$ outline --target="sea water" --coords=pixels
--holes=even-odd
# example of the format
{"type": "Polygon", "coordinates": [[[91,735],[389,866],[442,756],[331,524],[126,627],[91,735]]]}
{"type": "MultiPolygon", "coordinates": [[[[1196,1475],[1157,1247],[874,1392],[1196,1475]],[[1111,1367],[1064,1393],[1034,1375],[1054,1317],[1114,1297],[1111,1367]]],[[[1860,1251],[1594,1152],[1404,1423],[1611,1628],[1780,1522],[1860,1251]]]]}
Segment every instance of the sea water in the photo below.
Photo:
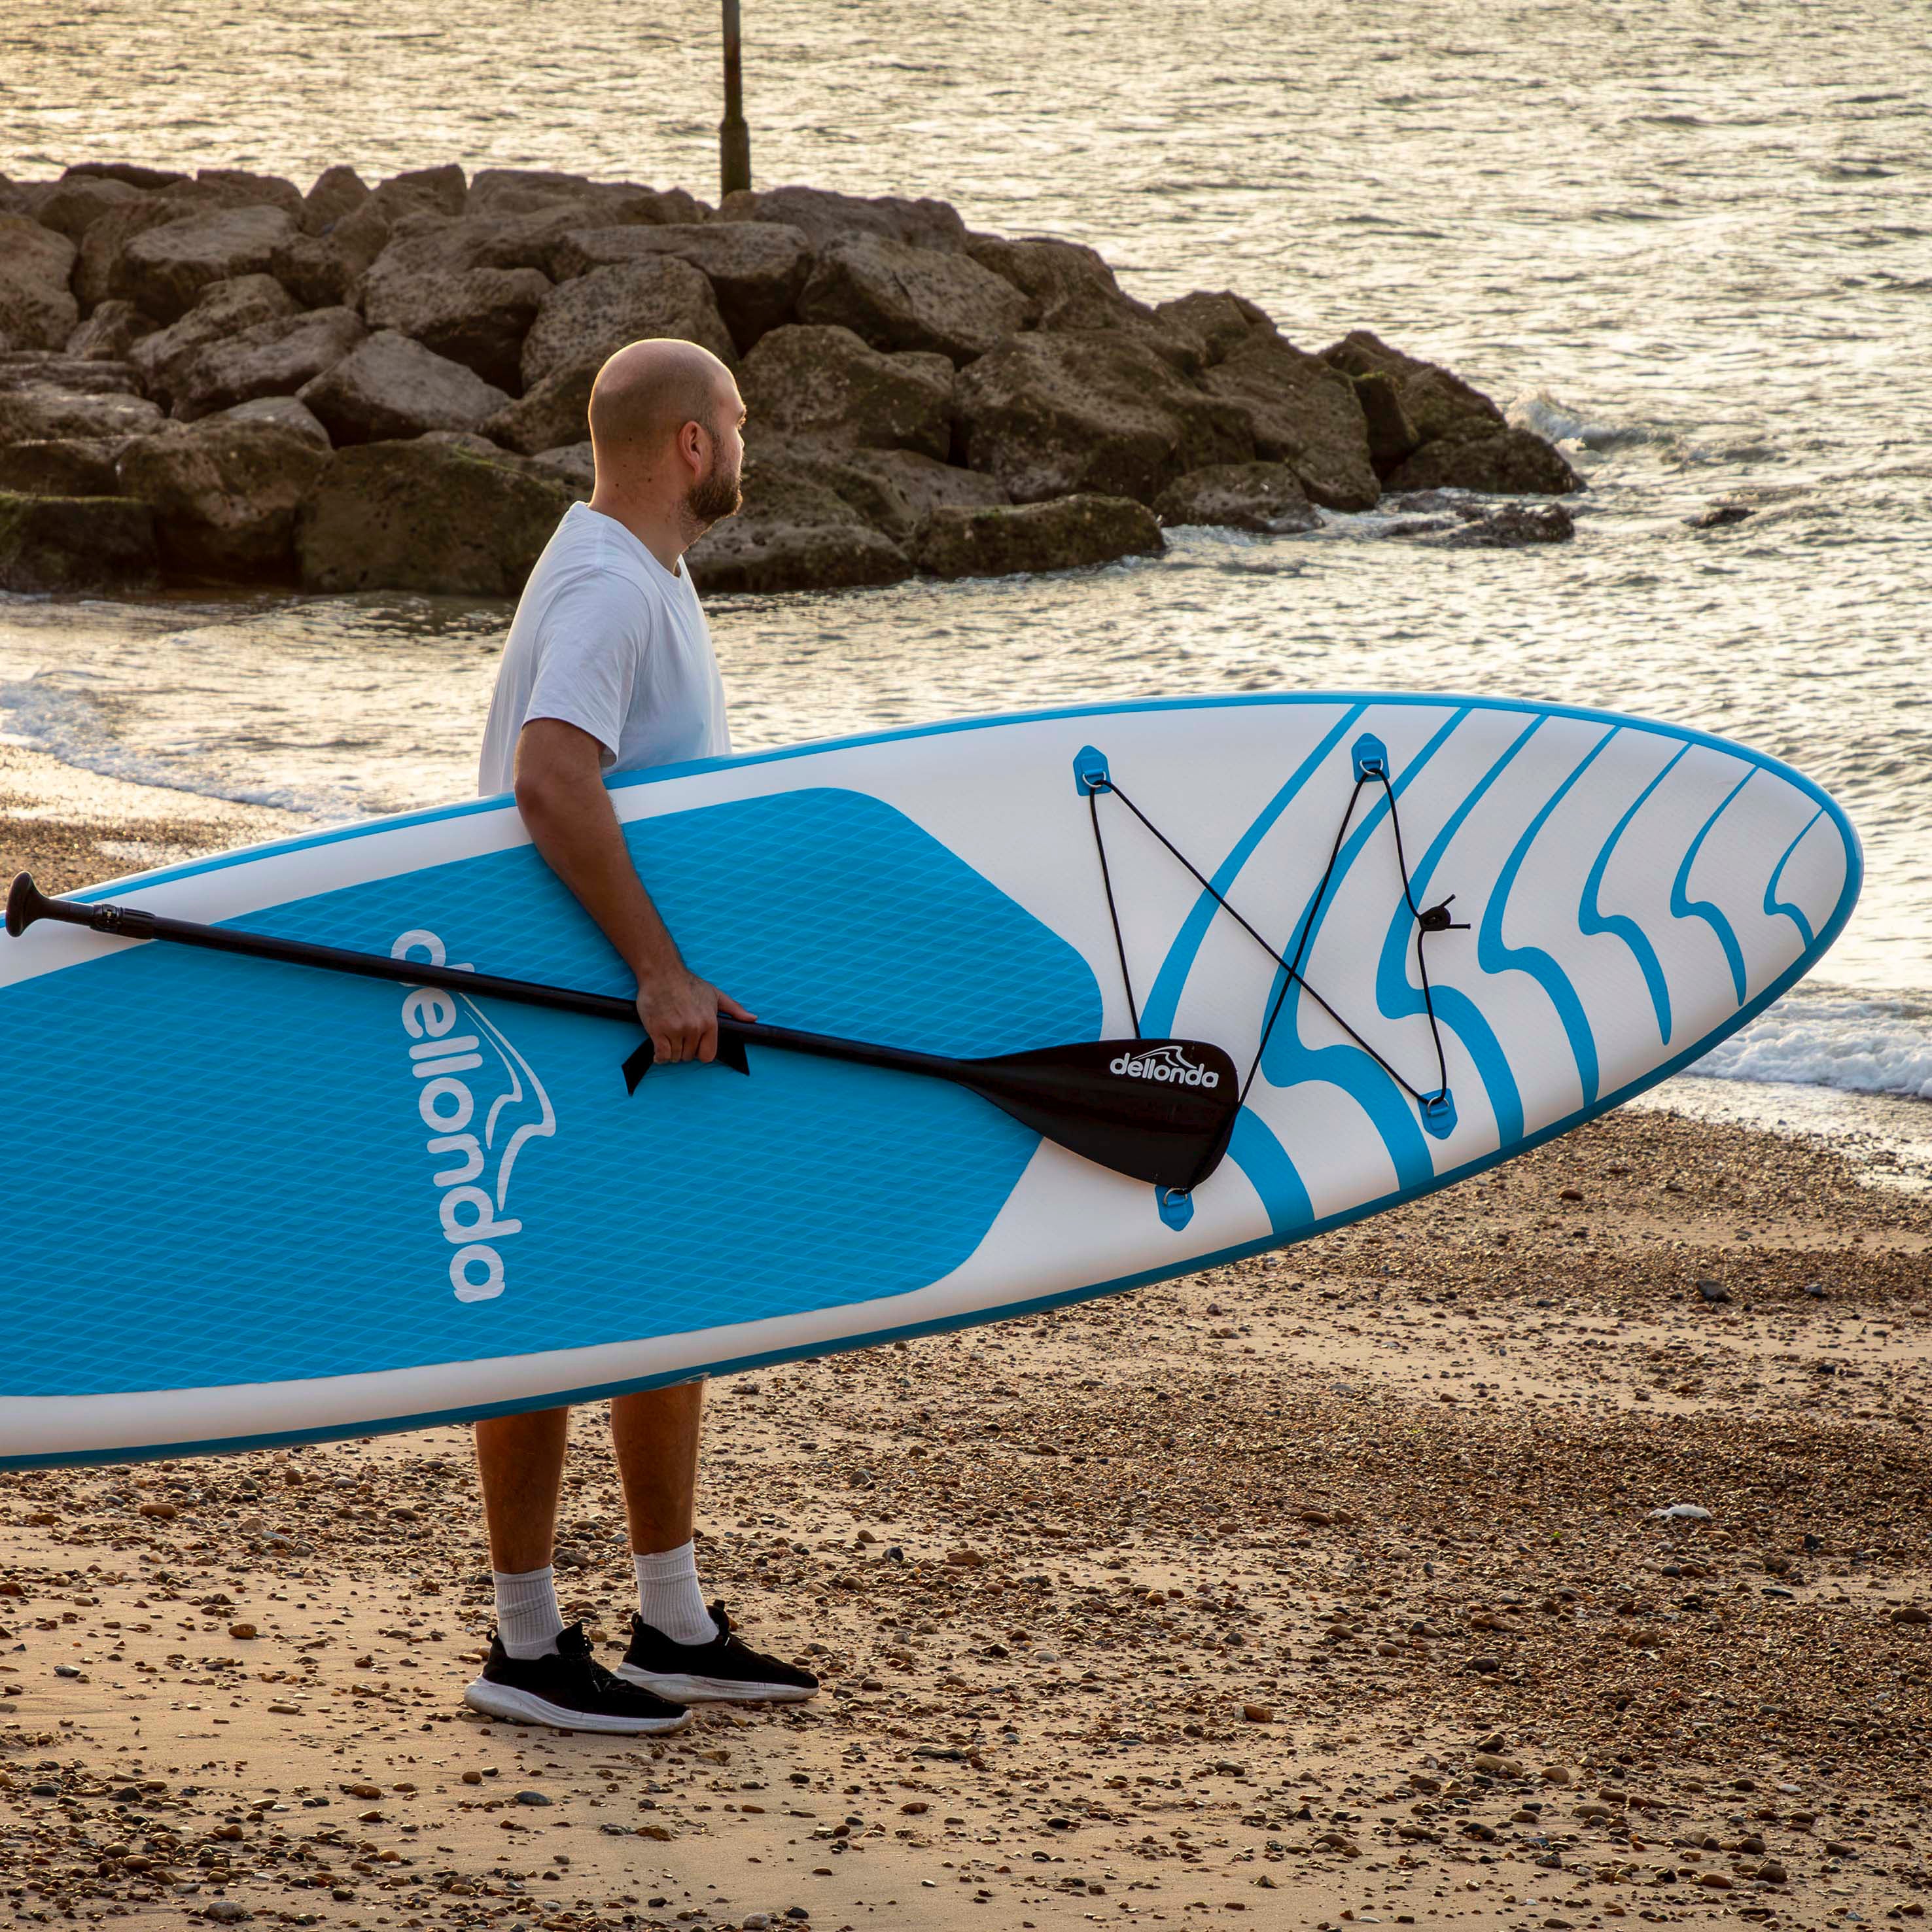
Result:
{"type": "MultiPolygon", "coordinates": [[[[1270,688],[1414,688],[1515,696],[1642,712],[1730,735],[1787,759],[1834,790],[1864,838],[1869,874],[1861,909],[1820,972],[1703,1064],[1766,1117],[1817,1126],[1792,1083],[1853,1095],[1932,1100],[1932,718],[1925,690],[1932,572],[1932,11],[1916,0],[1801,6],[1319,4],[927,7],[764,0],[746,10],[746,94],[758,180],[944,197],[979,229],[1063,235],[1098,247],[1143,298],[1231,286],[1262,303],[1292,340],[1316,350],[1358,326],[1454,368],[1563,450],[1588,482],[1574,543],[1514,552],[1449,552],[1384,536],[1390,515],[1337,516],[1297,538],[1179,531],[1166,556],[1064,576],[710,602],[740,748],[1078,699],[1270,688]],[[1688,520],[1719,502],[1754,514],[1712,530],[1688,520]]],[[[36,176],[86,158],[313,173],[345,160],[369,177],[432,163],[565,168],[714,193],[717,50],[712,10],[580,2],[562,14],[490,0],[452,13],[415,0],[258,10],[230,0],[16,4],[0,19],[0,172],[36,176]]],[[[0,729],[82,768],[338,818],[444,801],[473,789],[475,752],[509,608],[468,600],[368,597],[0,602],[0,729]]]]}

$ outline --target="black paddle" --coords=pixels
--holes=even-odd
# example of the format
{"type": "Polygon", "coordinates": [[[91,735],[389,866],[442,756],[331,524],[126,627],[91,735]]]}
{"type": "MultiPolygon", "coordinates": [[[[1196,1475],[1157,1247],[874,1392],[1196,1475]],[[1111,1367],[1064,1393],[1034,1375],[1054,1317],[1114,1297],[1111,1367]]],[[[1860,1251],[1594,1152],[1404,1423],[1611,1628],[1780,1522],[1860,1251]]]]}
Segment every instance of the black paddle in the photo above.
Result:
{"type": "MultiPolygon", "coordinates": [[[[1103,1166],[1163,1188],[1187,1191],[1208,1179],[1222,1159],[1240,1105],[1239,1077],[1228,1056],[1214,1045],[1176,1040],[1080,1042],[988,1058],[963,1060],[719,1017],[718,1060],[746,1073],[746,1046],[758,1046],[942,1079],[972,1091],[1046,1138],[1103,1166]]],[[[635,1004],[626,999],[170,918],[141,909],[46,897],[25,872],[14,879],[6,908],[6,931],[15,938],[45,917],[130,940],[158,940],[413,986],[428,986],[638,1024],[635,1004]]],[[[648,1039],[623,1065],[627,1085],[633,1093],[651,1065],[654,1052],[648,1039]]]]}

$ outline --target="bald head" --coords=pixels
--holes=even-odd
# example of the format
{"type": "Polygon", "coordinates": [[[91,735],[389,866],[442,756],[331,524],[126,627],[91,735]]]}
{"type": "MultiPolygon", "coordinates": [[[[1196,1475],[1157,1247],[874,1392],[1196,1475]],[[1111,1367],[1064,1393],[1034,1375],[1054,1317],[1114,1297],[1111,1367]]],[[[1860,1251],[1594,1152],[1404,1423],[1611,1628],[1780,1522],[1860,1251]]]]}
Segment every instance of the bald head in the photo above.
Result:
{"type": "Polygon", "coordinates": [[[718,358],[694,343],[674,338],[652,338],[631,344],[604,362],[593,383],[588,412],[596,474],[590,506],[623,522],[670,569],[683,550],[707,529],[740,507],[745,408],[731,371],[718,358]]]}
{"type": "Polygon", "coordinates": [[[595,380],[589,406],[589,423],[598,470],[649,471],[667,457],[685,424],[696,422],[712,438],[719,434],[719,418],[728,410],[736,416],[736,389],[730,371],[716,356],[694,343],[674,338],[652,338],[632,343],[604,362],[595,380]]]}

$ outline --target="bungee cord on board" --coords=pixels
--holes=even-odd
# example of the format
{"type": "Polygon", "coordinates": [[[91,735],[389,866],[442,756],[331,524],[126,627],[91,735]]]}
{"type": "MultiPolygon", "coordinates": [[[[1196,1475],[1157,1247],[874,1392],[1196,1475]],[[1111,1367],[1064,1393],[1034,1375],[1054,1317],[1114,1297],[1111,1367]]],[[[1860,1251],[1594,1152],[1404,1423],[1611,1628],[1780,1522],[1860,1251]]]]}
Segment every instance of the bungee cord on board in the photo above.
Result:
{"type": "Polygon", "coordinates": [[[1441,932],[1469,929],[1468,922],[1453,921],[1449,911],[1454,893],[1430,908],[1417,906],[1402,838],[1397,798],[1383,758],[1359,758],[1358,776],[1334,838],[1326,866],[1302,920],[1292,958],[1268,940],[1121,788],[1108,769],[1082,772],[1127,1003],[1136,1038],[1142,1032],[1096,800],[1102,791],[1116,797],[1216,903],[1274,962],[1282,974],[1240,1093],[1242,1102],[1246,1100],[1290,985],[1296,985],[1426,1114],[1445,1103],[1448,1084],[1444,1051],[1426,962],[1426,939],[1441,932]],[[1437,1059],[1439,1082],[1432,1091],[1418,1088],[1340,1013],[1302,973],[1301,964],[1364,788],[1378,781],[1387,802],[1406,904],[1415,923],[1415,955],[1422,1000],[1437,1059]]]}

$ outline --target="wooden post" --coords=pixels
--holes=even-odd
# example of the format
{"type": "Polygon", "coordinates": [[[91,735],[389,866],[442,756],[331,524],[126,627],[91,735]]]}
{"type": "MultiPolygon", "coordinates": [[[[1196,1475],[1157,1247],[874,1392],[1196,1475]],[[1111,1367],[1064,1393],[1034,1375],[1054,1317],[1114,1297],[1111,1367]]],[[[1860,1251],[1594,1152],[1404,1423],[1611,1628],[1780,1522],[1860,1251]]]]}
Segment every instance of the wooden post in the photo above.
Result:
{"type": "Polygon", "coordinates": [[[723,43],[725,112],[719,126],[722,194],[751,188],[748,129],[742,111],[739,0],[723,0],[723,43]]]}

